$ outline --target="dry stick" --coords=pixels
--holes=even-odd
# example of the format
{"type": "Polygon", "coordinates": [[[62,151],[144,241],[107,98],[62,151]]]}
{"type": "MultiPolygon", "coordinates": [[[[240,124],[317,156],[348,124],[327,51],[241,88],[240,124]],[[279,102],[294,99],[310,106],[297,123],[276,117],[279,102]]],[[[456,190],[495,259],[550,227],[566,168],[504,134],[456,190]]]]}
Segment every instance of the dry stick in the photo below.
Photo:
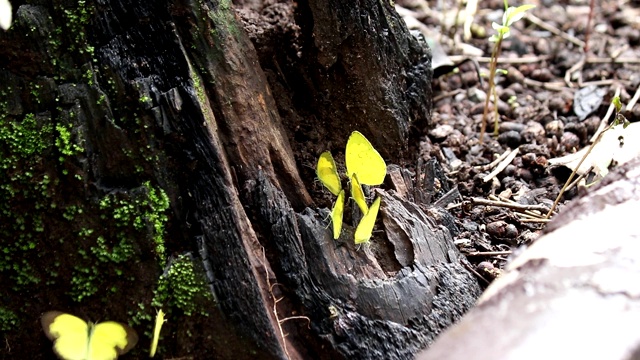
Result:
{"type": "Polygon", "coordinates": [[[479,273],[465,262],[464,263],[461,259],[460,262],[466,269],[474,274],[480,279],[484,281],[488,286],[491,282],[489,281],[485,278],[479,273]]]}
{"type": "MultiPolygon", "coordinates": [[[[599,141],[604,133],[612,127],[609,124],[603,131],[599,133],[595,141],[592,142],[587,151],[578,164],[574,169],[555,200],[551,208],[547,214],[545,218],[549,219],[552,213],[556,208],[561,198],[566,190],[568,186],[571,182],[577,171],[599,141]]],[[[604,123],[607,123],[613,112],[616,106],[612,102],[609,107],[607,112],[603,120],[604,123]]],[[[619,96],[621,91],[621,87],[617,87],[614,96],[614,98],[619,96]]]]}
{"type": "Polygon", "coordinates": [[[568,185],[566,190],[564,191],[568,191],[574,187],[584,178],[595,168],[592,165],[589,169],[582,174],[578,176],[575,180],[568,185]]]}
{"type": "Polygon", "coordinates": [[[466,91],[463,89],[457,89],[439,95],[433,98],[433,103],[437,103],[438,101],[443,99],[452,97],[460,93],[462,93],[466,91]]]}
{"type": "Polygon", "coordinates": [[[585,42],[572,36],[549,24],[539,18],[528,12],[525,14],[525,18],[534,24],[541,28],[550,32],[555,35],[559,36],[564,39],[582,48],[585,46],[585,42]]]}
{"type": "MultiPolygon", "coordinates": [[[[543,55],[545,56],[537,56],[517,58],[498,58],[497,61],[500,64],[526,64],[539,62],[544,61],[549,59],[549,56],[543,55]]],[[[457,55],[452,55],[448,57],[452,62],[457,63],[470,57],[469,56],[457,55]]],[[[491,62],[491,57],[473,57],[473,59],[479,62],[486,63],[491,62]]]]}
{"type": "Polygon", "coordinates": [[[285,354],[289,360],[290,358],[287,345],[286,336],[281,324],[289,320],[298,319],[302,319],[307,320],[309,327],[310,325],[310,318],[303,316],[293,316],[280,319],[278,313],[277,309],[277,305],[284,297],[278,299],[273,292],[273,287],[281,284],[277,283],[272,284],[270,283],[268,270],[266,266],[266,256],[264,247],[262,247],[263,263],[263,267],[265,272],[265,276],[266,280],[273,303],[273,308],[272,310],[278,324],[278,328],[283,342],[285,354]]]}
{"type": "MultiPolygon", "coordinates": [[[[583,52],[581,55],[581,59],[565,73],[564,80],[567,85],[567,86],[572,87],[571,80],[571,75],[577,71],[579,71],[585,64],[586,56],[583,52]]],[[[581,79],[580,77],[578,82],[579,84],[581,83],[581,79]]]]}
{"type": "Polygon", "coordinates": [[[610,85],[619,84],[628,85],[632,82],[628,80],[614,79],[607,79],[603,80],[598,80],[596,81],[582,82],[579,87],[596,86],[610,85]]]}
{"type": "Polygon", "coordinates": [[[506,150],[492,162],[488,164],[484,165],[475,166],[475,169],[482,172],[486,171],[495,167],[496,166],[506,158],[512,151],[513,150],[506,150]]]}
{"type": "Polygon", "coordinates": [[[483,178],[483,182],[486,183],[491,180],[501,172],[511,163],[518,153],[519,149],[520,148],[515,148],[517,149],[512,150],[496,168],[489,174],[483,178]]]}
{"type": "Polygon", "coordinates": [[[591,57],[586,59],[586,63],[593,64],[609,63],[622,64],[635,64],[640,63],[640,58],[627,58],[629,57],[611,58],[591,57]]]}
{"type": "Polygon", "coordinates": [[[632,99],[630,100],[625,109],[626,111],[630,111],[636,103],[640,97],[640,86],[639,86],[634,95],[632,99]]]}
{"type": "Polygon", "coordinates": [[[589,48],[588,42],[590,37],[591,29],[591,25],[594,13],[595,4],[595,0],[590,0],[590,6],[589,4],[590,9],[586,28],[585,33],[584,52],[588,52],[589,48]]]}
{"type": "Polygon", "coordinates": [[[549,219],[542,219],[536,218],[538,219],[520,219],[519,221],[523,223],[547,223],[551,220],[549,219]]]}
{"type": "MultiPolygon", "coordinates": [[[[494,96],[494,106],[497,110],[498,103],[498,99],[495,93],[495,79],[497,67],[497,61],[490,62],[489,79],[489,90],[486,95],[485,104],[482,119],[481,129],[479,141],[482,145],[487,124],[487,118],[489,107],[489,103],[492,93],[494,96]]],[[[503,38],[499,35],[498,39],[494,45],[491,58],[496,59],[499,57],[503,38]]],[[[494,120],[495,133],[497,131],[497,116],[494,120]]]]}
{"type": "Polygon", "coordinates": [[[478,251],[474,252],[465,254],[468,256],[490,256],[507,255],[511,255],[512,253],[512,251],[491,251],[483,252],[478,251]]]}
{"type": "Polygon", "coordinates": [[[545,82],[540,82],[532,79],[526,78],[525,77],[523,81],[525,85],[533,87],[537,87],[542,88],[546,90],[557,91],[562,91],[566,89],[567,88],[564,83],[560,82],[549,83],[545,82]]]}
{"type": "Polygon", "coordinates": [[[474,205],[492,206],[508,208],[521,211],[532,210],[538,210],[544,212],[548,210],[544,205],[536,204],[538,205],[526,205],[515,203],[506,202],[489,200],[473,197],[475,198],[471,198],[471,203],[474,205]]]}
{"type": "MultiPolygon", "coordinates": [[[[605,63],[618,64],[636,64],[640,63],[640,58],[621,57],[617,58],[607,57],[588,57],[584,60],[586,64],[601,64],[605,63]]],[[[498,58],[497,60],[498,64],[526,64],[539,62],[549,60],[550,56],[536,56],[534,57],[512,58],[498,58]]],[[[452,62],[456,63],[465,59],[469,58],[469,56],[456,55],[452,55],[448,57],[452,62]]],[[[491,62],[491,57],[473,57],[473,59],[480,63],[487,63],[491,62]]]]}

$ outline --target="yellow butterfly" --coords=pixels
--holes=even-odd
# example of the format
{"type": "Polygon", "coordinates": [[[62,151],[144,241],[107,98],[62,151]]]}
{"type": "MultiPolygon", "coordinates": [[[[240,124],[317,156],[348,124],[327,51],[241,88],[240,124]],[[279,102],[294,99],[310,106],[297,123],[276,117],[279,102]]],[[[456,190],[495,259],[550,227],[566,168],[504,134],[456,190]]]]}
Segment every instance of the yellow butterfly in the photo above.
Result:
{"type": "Polygon", "coordinates": [[[321,154],[318,160],[316,171],[317,176],[320,180],[331,193],[335,195],[338,195],[342,189],[342,184],[336,167],[335,162],[330,152],[326,151],[321,154]]]}
{"type": "Polygon", "coordinates": [[[152,341],[150,349],[150,357],[154,357],[156,352],[160,333],[163,323],[167,321],[164,317],[164,313],[161,308],[157,312],[157,313],[152,341]]]}
{"type": "Polygon", "coordinates": [[[359,131],[353,131],[349,138],[346,147],[345,159],[347,171],[347,175],[350,179],[355,172],[361,184],[370,185],[378,185],[382,184],[386,175],[386,163],[378,152],[364,136],[359,131]]]}
{"type": "Polygon", "coordinates": [[[46,336],[54,342],[54,351],[59,358],[65,360],[113,360],[132,349],[138,341],[138,337],[135,331],[127,325],[111,321],[95,324],[86,322],[76,316],[56,311],[45,312],[41,319],[41,323],[46,336]]]}
{"type": "Polygon", "coordinates": [[[345,194],[344,190],[340,190],[339,194],[331,212],[331,216],[333,227],[333,235],[334,239],[338,239],[340,235],[342,226],[344,205],[344,200],[345,194]]]}
{"type": "Polygon", "coordinates": [[[358,180],[358,176],[354,173],[351,179],[351,196],[359,207],[363,214],[367,214],[369,209],[367,205],[365,197],[361,186],[358,180]]]}
{"type": "Polygon", "coordinates": [[[379,210],[381,198],[377,197],[374,202],[371,206],[368,211],[361,220],[356,229],[355,234],[355,244],[359,244],[363,243],[368,242],[371,237],[376,218],[379,210]]]}

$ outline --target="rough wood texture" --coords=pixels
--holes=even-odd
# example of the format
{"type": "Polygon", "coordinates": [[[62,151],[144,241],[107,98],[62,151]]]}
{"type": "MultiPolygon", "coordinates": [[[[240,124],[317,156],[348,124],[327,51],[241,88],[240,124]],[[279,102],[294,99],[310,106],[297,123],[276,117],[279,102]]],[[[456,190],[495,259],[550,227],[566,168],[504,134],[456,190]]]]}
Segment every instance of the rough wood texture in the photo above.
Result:
{"type": "Polygon", "coordinates": [[[402,241],[391,242],[395,255],[384,248],[389,245],[382,237],[358,250],[351,241],[354,229],[347,226],[344,243],[333,240],[324,220],[328,215],[327,210],[318,212],[308,208],[303,214],[297,214],[292,210],[285,197],[264,179],[257,183],[252,192],[256,219],[260,219],[260,227],[277,251],[272,256],[277,260],[276,271],[280,282],[295,294],[295,298],[308,312],[313,328],[343,358],[372,359],[403,359],[411,357],[422,346],[429,344],[438,333],[462,315],[474,302],[479,293],[476,281],[460,264],[460,255],[453,245],[449,229],[439,227],[422,210],[391,195],[381,192],[384,224],[393,223],[395,227],[387,228],[386,232],[403,231],[402,241]],[[408,264],[400,265],[409,259],[408,264]]]}
{"type": "MultiPolygon", "coordinates": [[[[165,357],[298,359],[307,358],[408,358],[470,307],[479,291],[476,281],[460,266],[458,253],[451,243],[451,227],[432,215],[447,216],[432,207],[429,217],[415,204],[383,191],[382,218],[390,237],[379,231],[370,247],[354,249],[347,223],[343,242],[335,243],[326,227],[327,210],[318,210],[309,193],[315,178],[310,166],[320,151],[343,144],[352,130],[363,130],[389,160],[406,162],[409,127],[427,125],[430,105],[430,51],[410,35],[387,1],[363,1],[350,4],[332,1],[300,2],[294,19],[300,22],[300,43],[303,50],[298,60],[282,63],[280,76],[270,68],[268,79],[229,1],[151,1],[101,0],[68,3],[54,0],[32,5],[13,4],[17,9],[15,29],[0,35],[0,77],[8,87],[1,94],[2,179],[1,244],[6,255],[0,262],[1,283],[14,291],[2,299],[2,329],[9,328],[0,352],[3,358],[51,358],[50,345],[37,327],[39,313],[54,309],[70,311],[88,319],[137,320],[140,335],[149,330],[156,287],[171,256],[189,252],[197,268],[202,267],[216,303],[190,297],[188,302],[205,306],[207,316],[183,316],[191,310],[178,306],[175,294],[161,299],[169,317],[161,347],[165,357]],[[305,316],[310,322],[300,318],[281,321],[292,315],[305,316]]],[[[132,349],[131,356],[143,358],[145,349],[132,349]]]]}
{"type": "Polygon", "coordinates": [[[637,283],[640,272],[640,230],[637,225],[636,214],[640,204],[640,158],[624,165],[586,196],[576,201],[548,225],[543,236],[510,263],[507,273],[493,283],[482,296],[477,307],[473,309],[456,325],[444,334],[425,352],[417,359],[514,359],[529,358],[636,359],[640,357],[640,288],[637,283]]]}

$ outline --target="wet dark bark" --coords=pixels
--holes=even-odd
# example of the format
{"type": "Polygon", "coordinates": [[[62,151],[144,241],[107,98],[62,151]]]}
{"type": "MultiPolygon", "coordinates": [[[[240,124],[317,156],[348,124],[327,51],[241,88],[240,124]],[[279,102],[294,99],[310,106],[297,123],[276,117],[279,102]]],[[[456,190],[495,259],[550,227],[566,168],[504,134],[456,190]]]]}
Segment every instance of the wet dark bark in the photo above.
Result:
{"type": "MultiPolygon", "coordinates": [[[[415,161],[408,153],[410,133],[429,124],[431,59],[426,46],[410,35],[388,1],[302,1],[282,13],[289,32],[272,31],[272,46],[252,32],[258,54],[228,1],[97,1],[87,4],[13,5],[18,9],[15,29],[2,36],[2,77],[18,91],[4,94],[6,128],[35,112],[43,125],[73,125],[72,141],[83,149],[59,164],[60,147],[39,155],[38,171],[61,181],[48,200],[64,207],[74,203],[87,207],[76,223],[97,225],[109,237],[112,226],[91,210],[102,209],[100,199],[115,193],[128,198],[152,185],[165,190],[170,200],[166,245],[169,255],[190,251],[203,271],[217,302],[206,309],[210,318],[182,317],[174,311],[163,341],[165,355],[230,358],[410,358],[472,305],[479,291],[476,281],[465,271],[451,235],[455,230],[445,211],[382,190],[381,222],[371,244],[356,250],[352,242],[335,242],[327,229],[327,209],[317,209],[310,194],[314,179],[313,170],[307,170],[321,151],[342,148],[351,130],[363,131],[391,164],[415,161]],[[67,10],[79,15],[78,24],[71,26],[67,10]],[[36,98],[28,96],[35,82],[42,94],[36,98]]],[[[120,300],[102,288],[80,305],[69,303],[64,287],[53,290],[43,281],[29,291],[42,299],[22,313],[31,318],[53,307],[70,312],[79,306],[86,317],[126,321],[136,303],[149,305],[156,281],[166,264],[153,258],[153,226],[149,222],[136,239],[136,256],[130,268],[134,283],[115,277],[112,281],[130,289],[120,300]]],[[[49,343],[32,335],[39,331],[32,327],[7,335],[13,347],[2,356],[19,358],[39,346],[50,357],[49,343]]],[[[61,251],[50,238],[64,233],[65,219],[48,220],[49,238],[39,239],[38,252],[46,254],[61,251]]],[[[260,21],[265,13],[246,8],[244,26],[250,27],[249,16],[260,21]]],[[[37,273],[44,278],[54,260],[41,262],[37,273]]],[[[69,239],[67,266],[74,267],[73,238],[69,239]]],[[[13,310],[23,293],[3,305],[13,310]]],[[[70,283],[66,273],[57,282],[70,283]]],[[[144,357],[143,348],[131,356],[144,357]]],[[[346,223],[347,234],[354,229],[346,223]]]]}

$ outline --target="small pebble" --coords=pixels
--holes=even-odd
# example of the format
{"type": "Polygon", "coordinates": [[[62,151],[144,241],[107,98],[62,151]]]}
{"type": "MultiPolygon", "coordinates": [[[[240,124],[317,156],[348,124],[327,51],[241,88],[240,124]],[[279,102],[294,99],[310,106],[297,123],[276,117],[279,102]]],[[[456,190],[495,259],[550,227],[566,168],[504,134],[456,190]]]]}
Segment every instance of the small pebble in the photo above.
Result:
{"type": "Polygon", "coordinates": [[[580,140],[578,136],[571,132],[565,132],[562,136],[560,141],[563,146],[568,150],[566,151],[572,151],[578,147],[580,143],[580,140]]]}
{"type": "Polygon", "coordinates": [[[543,82],[547,82],[551,81],[554,77],[555,76],[551,73],[549,69],[545,67],[546,68],[540,68],[533,71],[531,75],[531,78],[538,81],[543,82]]]}
{"type": "Polygon", "coordinates": [[[580,142],[586,142],[588,137],[587,129],[585,124],[581,122],[570,122],[565,125],[565,133],[567,132],[571,132],[578,136],[580,142]]]}
{"type": "Polygon", "coordinates": [[[520,133],[521,132],[525,129],[525,125],[520,123],[509,121],[505,121],[507,122],[501,122],[499,126],[499,132],[501,133],[509,131],[516,131],[520,133]]]}
{"type": "Polygon", "coordinates": [[[515,148],[519,146],[521,142],[522,138],[519,132],[517,131],[506,131],[498,136],[498,142],[499,142],[506,145],[511,148],[515,148]]]}
{"type": "Polygon", "coordinates": [[[445,138],[452,133],[454,129],[453,126],[446,124],[442,124],[444,125],[439,125],[428,133],[432,137],[437,140],[441,140],[445,138]]]}
{"type": "Polygon", "coordinates": [[[546,136],[550,137],[551,136],[561,137],[564,131],[564,123],[560,120],[553,120],[551,121],[545,125],[546,136]]]}
{"type": "Polygon", "coordinates": [[[526,142],[531,142],[535,139],[536,141],[541,142],[546,136],[544,127],[539,122],[533,121],[528,121],[525,128],[522,133],[522,135],[526,142]]]}
{"type": "Polygon", "coordinates": [[[521,179],[525,181],[531,181],[533,178],[531,171],[527,169],[522,168],[518,168],[515,175],[516,177],[521,179]]]}
{"type": "Polygon", "coordinates": [[[541,38],[535,43],[534,47],[536,52],[541,55],[546,55],[550,53],[551,51],[551,47],[549,43],[548,39],[545,39],[541,38]]]}
{"type": "Polygon", "coordinates": [[[512,239],[518,237],[518,231],[515,225],[506,222],[501,220],[493,222],[486,225],[486,229],[487,233],[493,236],[500,238],[508,238],[512,239]]]}
{"type": "Polygon", "coordinates": [[[533,153],[527,153],[523,155],[522,156],[522,160],[524,166],[529,167],[534,164],[536,159],[536,155],[533,153]]]}

